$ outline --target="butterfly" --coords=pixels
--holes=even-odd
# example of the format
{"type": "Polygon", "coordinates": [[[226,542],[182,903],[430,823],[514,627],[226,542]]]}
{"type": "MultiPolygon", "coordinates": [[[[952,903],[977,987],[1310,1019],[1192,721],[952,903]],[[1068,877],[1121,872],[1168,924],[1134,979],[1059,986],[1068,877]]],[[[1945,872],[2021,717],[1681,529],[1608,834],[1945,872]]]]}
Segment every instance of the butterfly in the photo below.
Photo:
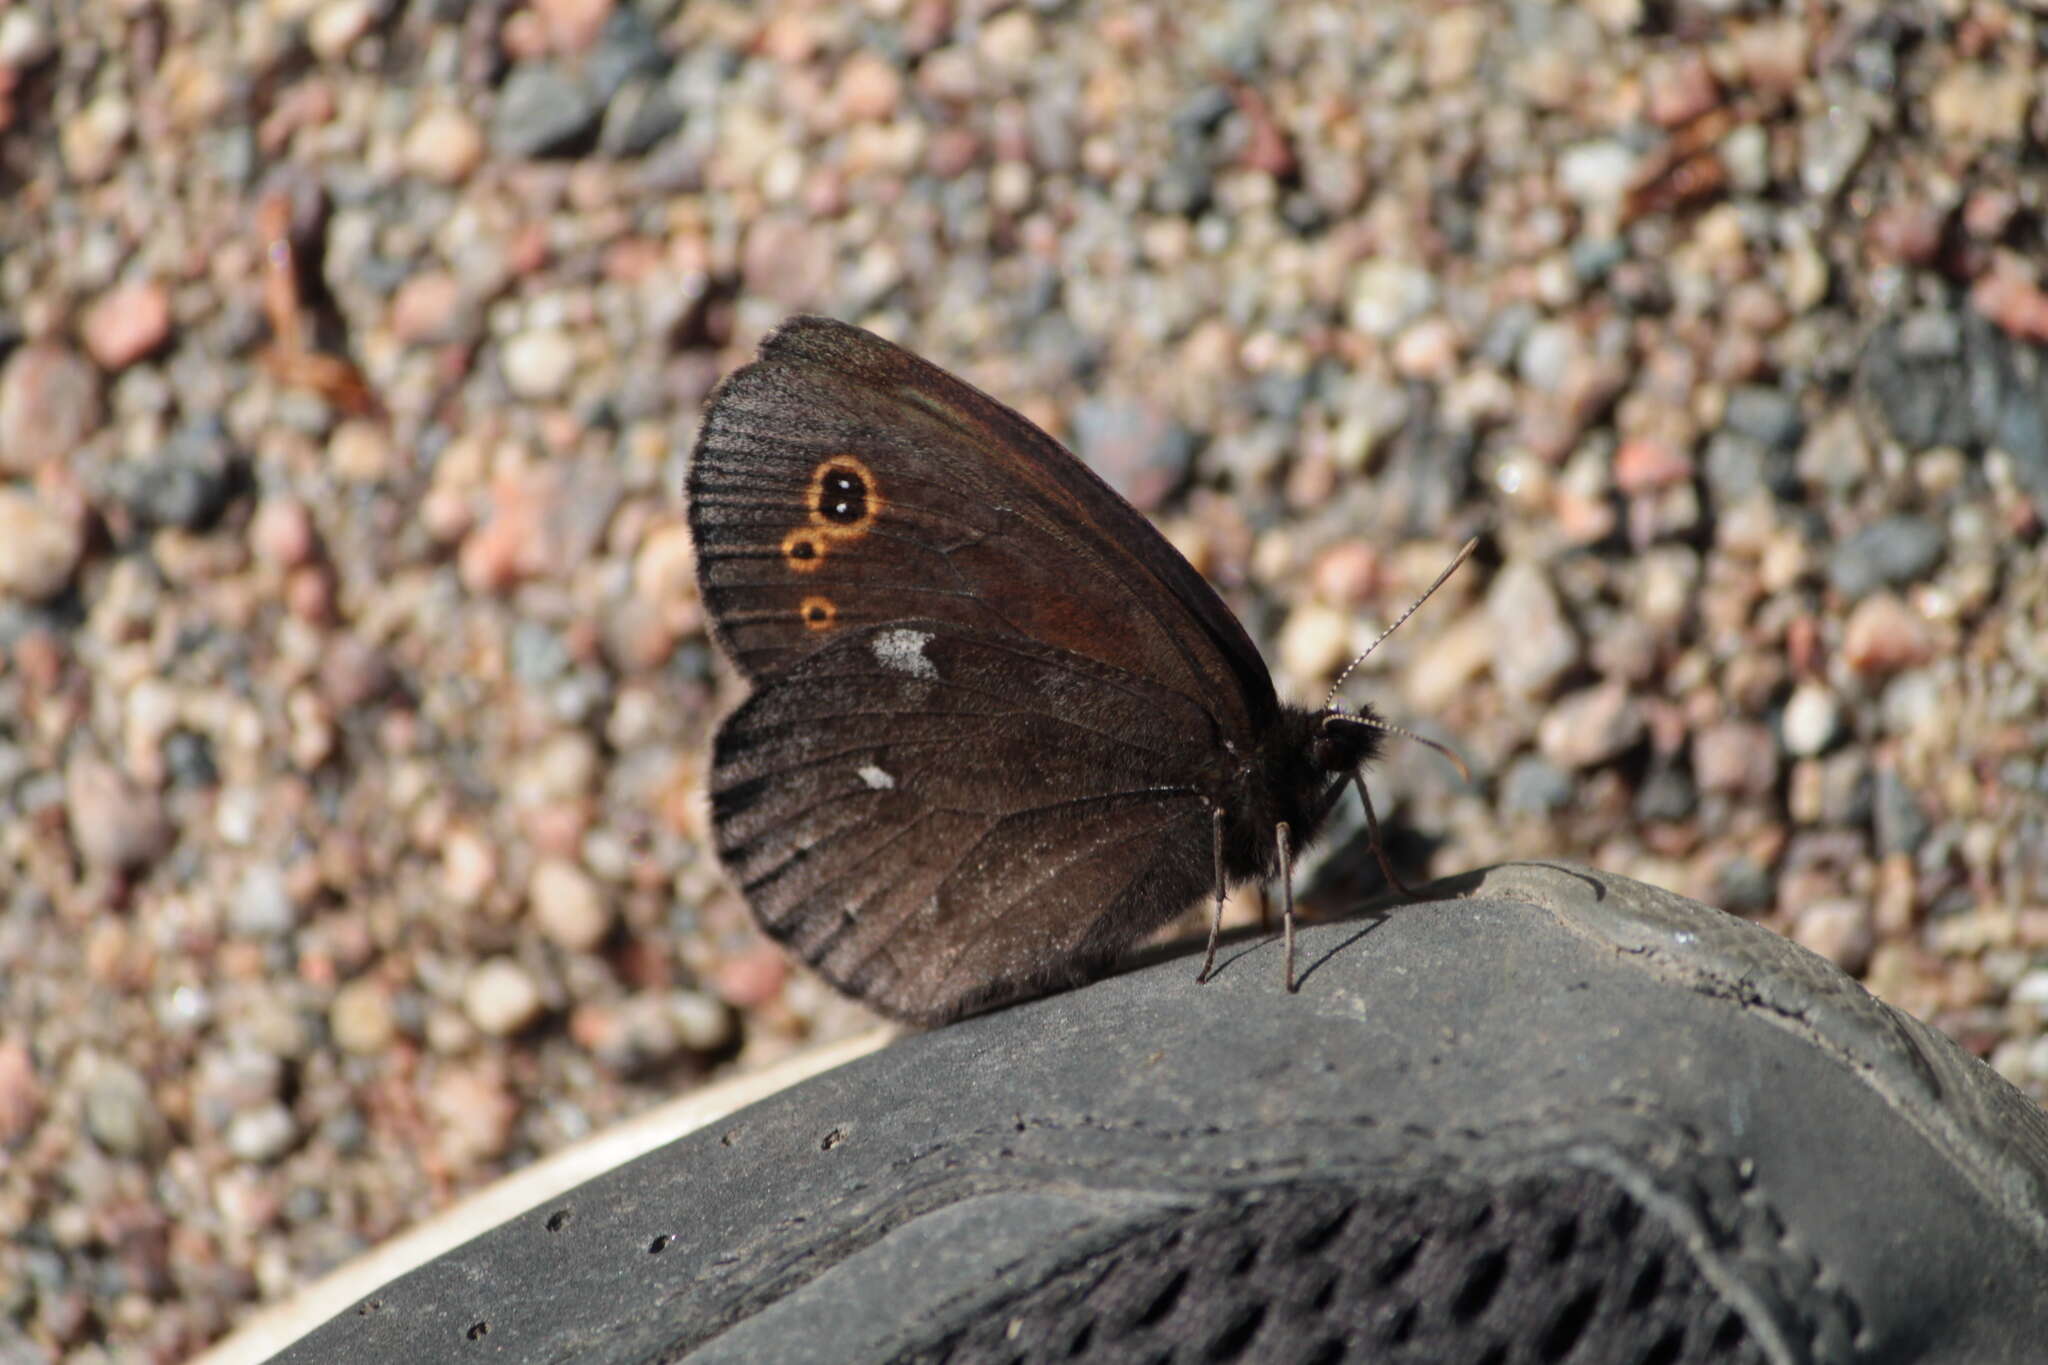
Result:
{"type": "Polygon", "coordinates": [[[1395,728],[1370,711],[1285,704],[1247,633],[1206,581],[1141,514],[1040,427],[954,376],[872,333],[828,318],[790,319],[711,394],[686,479],[699,585],[713,635],[752,691],[717,731],[709,785],[716,852],[762,928],[842,991],[893,1017],[930,1025],[1102,976],[1132,944],[1207,897],[1216,906],[1202,978],[1212,969],[1223,896],[1230,885],[1280,876],[1286,884],[1287,985],[1294,988],[1291,862],[1324,824],[1347,781],[1358,787],[1382,869],[1397,886],[1360,773],[1395,728]]]}

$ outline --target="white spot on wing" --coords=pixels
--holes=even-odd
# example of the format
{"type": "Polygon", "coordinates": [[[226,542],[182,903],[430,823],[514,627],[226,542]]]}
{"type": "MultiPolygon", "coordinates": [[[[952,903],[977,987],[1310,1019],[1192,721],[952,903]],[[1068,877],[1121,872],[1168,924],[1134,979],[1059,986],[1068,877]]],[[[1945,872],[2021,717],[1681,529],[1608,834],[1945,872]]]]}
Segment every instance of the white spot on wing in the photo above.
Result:
{"type": "Polygon", "coordinates": [[[932,638],[931,633],[904,628],[885,630],[874,637],[872,647],[876,659],[885,668],[914,677],[936,679],[938,675],[936,668],[922,651],[932,638]]]}
{"type": "Polygon", "coordinates": [[[875,764],[861,766],[857,773],[868,788],[878,791],[894,789],[896,782],[892,775],[875,764]]]}

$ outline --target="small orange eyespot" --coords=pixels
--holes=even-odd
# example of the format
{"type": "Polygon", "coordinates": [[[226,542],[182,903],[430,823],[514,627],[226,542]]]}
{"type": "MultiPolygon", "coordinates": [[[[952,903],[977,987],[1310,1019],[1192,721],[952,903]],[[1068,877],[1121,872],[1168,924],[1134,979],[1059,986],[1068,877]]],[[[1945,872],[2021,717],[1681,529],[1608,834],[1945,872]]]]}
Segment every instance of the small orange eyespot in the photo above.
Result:
{"type": "Polygon", "coordinates": [[[806,530],[797,530],[787,535],[782,542],[781,551],[785,561],[791,569],[801,573],[814,572],[823,561],[827,552],[825,537],[806,530]]]}
{"type": "Polygon", "coordinates": [[[831,628],[836,621],[837,608],[829,599],[818,596],[805,597],[800,605],[799,614],[807,628],[814,631],[823,631],[831,628]]]}

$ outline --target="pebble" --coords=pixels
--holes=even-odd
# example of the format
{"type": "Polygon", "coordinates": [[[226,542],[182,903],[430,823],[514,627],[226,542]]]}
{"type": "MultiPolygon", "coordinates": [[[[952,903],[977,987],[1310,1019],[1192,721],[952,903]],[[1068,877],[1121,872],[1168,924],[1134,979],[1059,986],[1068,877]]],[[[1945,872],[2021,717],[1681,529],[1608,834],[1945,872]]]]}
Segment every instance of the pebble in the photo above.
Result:
{"type": "Polygon", "coordinates": [[[1639,705],[1623,684],[1608,683],[1577,691],[1559,700],[1545,713],[1538,727],[1537,740],[1541,754],[1554,765],[1569,772],[1591,768],[1612,760],[1634,748],[1644,738],[1645,722],[1639,705]]]}
{"type": "Polygon", "coordinates": [[[234,933],[254,938],[282,938],[296,927],[299,913],[282,872],[272,864],[258,864],[244,871],[229,902],[228,925],[234,933]]]}
{"type": "Polygon", "coordinates": [[[29,71],[42,63],[55,50],[47,23],[33,8],[12,7],[0,15],[0,67],[13,72],[29,71]]]}
{"type": "Polygon", "coordinates": [[[736,1021],[731,1007],[724,1001],[708,993],[692,990],[679,990],[668,993],[665,1004],[683,1047],[699,1054],[714,1053],[728,1046],[736,1035],[736,1021]]]}
{"type": "Polygon", "coordinates": [[[463,1009],[470,1021],[487,1036],[505,1037],[519,1033],[537,1021],[543,1011],[544,1004],[539,988],[528,971],[516,961],[503,956],[485,959],[470,974],[462,992],[463,1009]]]}
{"type": "Polygon", "coordinates": [[[1968,143],[2016,143],[2025,137],[2027,114],[2035,99],[2034,84],[2028,72],[2001,64],[1995,66],[1959,65],[1945,74],[1926,95],[1926,107],[1936,132],[1942,137],[1968,143]]]}
{"type": "Polygon", "coordinates": [[[1787,701],[1782,717],[1782,736],[1787,753],[1802,757],[1820,754],[1834,742],[1840,730],[1841,712],[1839,700],[1829,688],[1817,682],[1808,682],[1798,687],[1787,701]]]}
{"type": "Polygon", "coordinates": [[[336,1043],[345,1051],[358,1056],[374,1056],[384,1053],[393,1041],[398,1031],[389,993],[382,981],[367,976],[347,983],[338,990],[329,1009],[329,1025],[336,1043]]]}
{"type": "Polygon", "coordinates": [[[596,42],[614,11],[614,0],[534,0],[533,8],[545,28],[550,46],[557,52],[567,55],[583,52],[596,42]]]}
{"type": "Polygon", "coordinates": [[[1526,560],[1512,560],[1498,572],[1486,595],[1486,614],[1493,631],[1493,674],[1503,686],[1524,697],[1545,697],[1583,657],[1582,644],[1543,568],[1526,560]]]}
{"type": "Polygon", "coordinates": [[[385,652],[354,634],[339,634],[332,639],[319,666],[318,680],[322,697],[337,714],[347,714],[384,697],[397,683],[397,674],[385,652]]]}
{"type": "Polygon", "coordinates": [[[868,52],[857,52],[849,58],[841,68],[835,90],[835,101],[842,117],[853,122],[884,122],[895,113],[901,94],[902,80],[895,66],[879,54],[868,52]]]}
{"type": "Polygon", "coordinates": [[[169,292],[163,284],[152,280],[121,286],[105,294],[86,309],[80,324],[81,337],[88,354],[106,371],[120,371],[157,351],[169,337],[172,322],[169,292]]]}
{"type": "Polygon", "coordinates": [[[1390,339],[1435,306],[1438,296],[1436,279],[1426,270],[1412,263],[1384,258],[1367,263],[1356,270],[1350,292],[1347,315],[1351,327],[1374,338],[1390,339]]]}
{"type": "Polygon", "coordinates": [[[1926,620],[1906,601],[1890,593],[1879,593],[1863,598],[1851,611],[1843,631],[1842,657],[1857,674],[1882,676],[1915,667],[1933,657],[1934,638],[1926,620]]]}
{"type": "Polygon", "coordinates": [[[1897,855],[1918,855],[1931,825],[1922,807],[1921,798],[1906,783],[1892,764],[1878,767],[1871,783],[1868,804],[1873,827],[1875,852],[1882,858],[1897,855]]]}
{"type": "Polygon", "coordinates": [[[307,44],[317,58],[327,62],[337,62],[346,59],[358,42],[368,34],[382,12],[384,0],[326,0],[314,10],[306,27],[307,44]]]}
{"type": "Polygon", "coordinates": [[[1748,437],[1771,449],[1790,450],[1797,448],[1804,434],[1804,424],[1797,401],[1794,397],[1778,389],[1745,384],[1730,392],[1724,417],[1727,427],[1737,433],[1748,437]]]}
{"type": "Polygon", "coordinates": [[[486,149],[482,127],[467,113],[459,109],[443,107],[428,111],[411,126],[402,143],[401,162],[407,171],[440,185],[455,185],[467,179],[482,162],[486,149]]]}
{"type": "Polygon", "coordinates": [[[1688,454],[1664,441],[1653,439],[1634,439],[1623,443],[1615,456],[1615,485],[1624,494],[1635,495],[1653,492],[1692,479],[1694,466],[1688,454]]]}
{"type": "Polygon", "coordinates": [[[1126,499],[1141,510],[1155,509],[1188,475],[1195,449],[1195,436],[1160,405],[1137,399],[1090,398],[1077,405],[1073,413],[1074,451],[1126,499]]]}
{"type": "Polygon", "coordinates": [[[81,753],[70,762],[65,773],[65,805],[73,842],[87,863],[110,872],[133,872],[154,861],[168,846],[173,834],[157,795],[134,784],[108,763],[81,753]]]}
{"type": "Polygon", "coordinates": [[[489,840],[474,830],[459,829],[450,833],[442,845],[441,887],[456,906],[468,908],[478,905],[497,881],[499,865],[496,852],[489,840]]]}
{"type": "Polygon", "coordinates": [[[490,125],[489,144],[499,155],[515,158],[535,158],[566,154],[576,143],[593,135],[602,112],[598,99],[585,83],[551,62],[525,62],[514,67],[499,90],[490,125]]]}
{"type": "MultiPolygon", "coordinates": [[[[46,462],[69,458],[102,423],[100,380],[92,366],[69,348],[51,343],[37,343],[19,347],[0,370],[0,474],[31,475],[46,462]]],[[[24,13],[18,9],[8,11],[9,16],[24,13]]],[[[0,545],[10,538],[0,533],[0,545]]]]}
{"type": "Polygon", "coordinates": [[[1441,715],[1493,662],[1498,635],[1489,614],[1482,607],[1465,612],[1448,630],[1418,643],[1412,662],[1400,674],[1403,695],[1414,714],[1421,715],[1441,715]]]}
{"type": "Polygon", "coordinates": [[[1862,902],[1848,899],[1833,899],[1815,902],[1800,911],[1791,931],[1794,941],[1825,958],[1852,975],[1861,975],[1868,967],[1875,941],[1868,910],[1862,902]]]}
{"type": "Polygon", "coordinates": [[[1499,799],[1504,812],[1523,815],[1549,815],[1568,806],[1577,790],[1572,775],[1538,755],[1523,755],[1511,763],[1501,779],[1499,799]]]}
{"type": "Polygon", "coordinates": [[[281,1102],[274,1101],[235,1115],[228,1125],[224,1135],[225,1146],[239,1160],[267,1164],[282,1158],[298,1143],[300,1133],[290,1110],[281,1102]]]}
{"type": "Polygon", "coordinates": [[[1845,539],[1830,557],[1828,569],[1831,587],[1851,599],[1861,598],[1882,587],[1902,587],[1925,579],[1946,555],[1946,537],[1941,525],[1922,517],[1898,514],[1873,523],[1845,539]]]}
{"type": "Polygon", "coordinates": [[[390,314],[390,324],[393,334],[401,343],[414,344],[454,340],[465,324],[464,289],[454,275],[440,271],[424,271],[408,277],[393,295],[390,314]]]}
{"type": "Polygon", "coordinates": [[[35,494],[0,486],[0,599],[12,597],[36,604],[58,596],[69,585],[83,559],[86,546],[83,532],[72,518],[53,509],[35,494]]]}
{"type": "Polygon", "coordinates": [[[1646,822],[1674,822],[1686,820],[1694,814],[1698,804],[1698,789],[1688,769],[1678,762],[1655,762],[1638,786],[1633,803],[1633,810],[1637,818],[1646,822]]]}
{"type": "Polygon", "coordinates": [[[528,887],[529,906],[542,932],[552,941],[570,952],[591,952],[601,945],[611,930],[613,914],[608,898],[595,880],[575,864],[564,859],[548,858],[537,863],[528,887]]]}
{"type": "Polygon", "coordinates": [[[0,1146],[11,1147],[29,1134],[42,1112],[44,1102],[43,1087],[37,1073],[33,1056],[26,1044],[17,1039],[0,1040],[0,1146]]]}
{"type": "Polygon", "coordinates": [[[502,359],[506,381],[515,396],[532,401],[546,401],[563,397],[575,373],[577,364],[576,348],[566,334],[554,328],[538,328],[521,332],[510,339],[503,348],[502,359]]]}
{"type": "Polygon", "coordinates": [[[228,445],[224,433],[210,423],[198,422],[182,429],[151,457],[122,466],[117,482],[123,503],[137,527],[148,529],[169,528],[199,532],[210,530],[222,517],[243,487],[246,475],[242,462],[228,445]]]}
{"type": "Polygon", "coordinates": [[[1636,174],[1637,158],[1635,153],[1618,141],[1602,139],[1580,143],[1566,148],[1558,157],[1558,185],[1565,195],[1589,210],[1611,212],[1620,204],[1636,174]]]}
{"type": "Polygon", "coordinates": [[[995,72],[1016,75],[1037,55],[1040,43],[1037,22],[1026,8],[1013,8],[1002,11],[982,25],[977,48],[980,56],[995,72]]]}
{"type": "Polygon", "coordinates": [[[310,512],[305,503],[288,495],[268,498],[260,504],[250,524],[250,542],[252,550],[258,558],[281,570],[297,568],[311,561],[318,551],[317,535],[310,512]]]}
{"type": "Polygon", "coordinates": [[[1797,467],[1799,476],[1808,483],[1836,493],[1851,490],[1870,476],[1873,466],[1871,450],[1861,422],[1853,412],[1841,411],[1824,420],[1809,433],[1798,450],[1797,467]]]}
{"type": "Polygon", "coordinates": [[[1691,752],[1693,775],[1701,791],[1744,797],[1762,797],[1775,786],[1779,772],[1778,750],[1766,726],[1744,721],[1726,721],[1711,726],[1694,735],[1691,752]]]}
{"type": "Polygon", "coordinates": [[[66,169],[78,182],[89,184],[104,180],[114,169],[117,158],[126,148],[135,120],[133,105],[120,94],[109,91],[99,95],[65,120],[59,130],[58,143],[66,169]]]}
{"type": "Polygon", "coordinates": [[[1281,667],[1289,677],[1299,682],[1312,684],[1333,677],[1353,656],[1352,619],[1347,613],[1310,601],[1291,612],[1281,631],[1277,651],[1281,667]]]}
{"type": "Polygon", "coordinates": [[[473,1065],[445,1068],[434,1086],[426,1092],[426,1107],[436,1126],[437,1147],[442,1161],[455,1172],[467,1172],[502,1155],[512,1141],[521,1105],[509,1090],[501,1066],[487,1060],[473,1065]]]}
{"type": "Polygon", "coordinates": [[[168,1127],[142,1074],[123,1061],[99,1056],[89,1061],[83,1099],[83,1118],[86,1131],[105,1151],[118,1156],[143,1157],[159,1150],[169,1138],[168,1127]]]}

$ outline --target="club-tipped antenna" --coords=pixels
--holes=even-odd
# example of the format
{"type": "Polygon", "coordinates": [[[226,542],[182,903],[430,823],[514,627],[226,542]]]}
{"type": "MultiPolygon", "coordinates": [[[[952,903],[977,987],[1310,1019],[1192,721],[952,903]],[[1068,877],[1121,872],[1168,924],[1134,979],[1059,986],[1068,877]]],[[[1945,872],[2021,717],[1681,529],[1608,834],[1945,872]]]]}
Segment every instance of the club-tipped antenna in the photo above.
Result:
{"type": "Polygon", "coordinates": [[[1340,712],[1328,716],[1324,722],[1340,721],[1416,742],[1433,750],[1446,759],[1458,772],[1468,785],[1472,780],[1470,770],[1462,758],[1450,747],[1407,728],[1381,720],[1376,717],[1340,712]]]}
{"type": "MultiPolygon", "coordinates": [[[[1424,604],[1475,551],[1479,542],[1476,536],[1468,540],[1427,589],[1360,654],[1346,665],[1329,690],[1323,702],[1324,710],[1332,704],[1344,683],[1368,656],[1424,604]]],[[[1441,750],[1442,746],[1406,731],[1378,723],[1375,728],[1417,739],[1430,746],[1441,750]]],[[[1464,765],[1458,762],[1461,772],[1464,765]]]]}

